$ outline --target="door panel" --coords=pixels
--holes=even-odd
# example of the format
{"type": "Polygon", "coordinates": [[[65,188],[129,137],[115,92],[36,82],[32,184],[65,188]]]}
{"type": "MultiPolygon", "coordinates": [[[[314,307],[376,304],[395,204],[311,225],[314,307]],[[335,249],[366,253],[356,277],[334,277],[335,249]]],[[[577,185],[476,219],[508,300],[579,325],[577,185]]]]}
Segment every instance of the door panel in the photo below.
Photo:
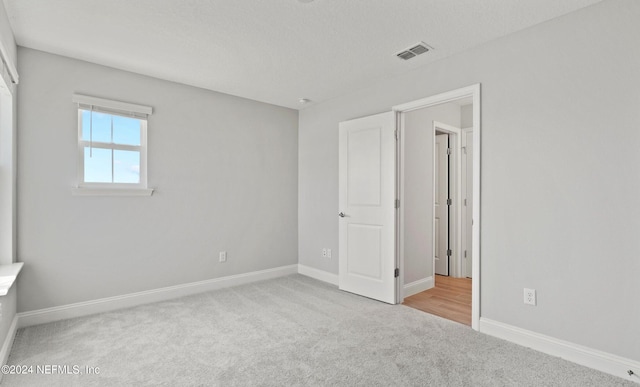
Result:
{"type": "Polygon", "coordinates": [[[449,233],[449,211],[447,203],[449,196],[449,184],[448,161],[447,149],[448,149],[448,134],[435,135],[435,166],[434,170],[435,176],[435,193],[434,208],[435,220],[434,224],[435,230],[435,249],[434,253],[435,269],[435,274],[445,275],[449,275],[449,262],[447,254],[449,233]]]}
{"type": "Polygon", "coordinates": [[[374,128],[354,129],[347,133],[348,153],[348,161],[347,165],[348,171],[348,195],[349,205],[354,206],[379,206],[381,194],[381,177],[380,173],[381,151],[381,127],[372,127],[374,128]]]}
{"type": "Polygon", "coordinates": [[[396,267],[395,246],[395,156],[396,150],[395,127],[395,113],[389,112],[340,123],[339,132],[339,221],[339,289],[393,304],[396,302],[395,289],[396,280],[394,273],[396,267]]]}
{"type": "Polygon", "coordinates": [[[378,281],[381,281],[382,267],[381,245],[382,227],[373,225],[355,224],[352,223],[347,226],[348,232],[348,272],[349,276],[359,276],[378,281]]]}

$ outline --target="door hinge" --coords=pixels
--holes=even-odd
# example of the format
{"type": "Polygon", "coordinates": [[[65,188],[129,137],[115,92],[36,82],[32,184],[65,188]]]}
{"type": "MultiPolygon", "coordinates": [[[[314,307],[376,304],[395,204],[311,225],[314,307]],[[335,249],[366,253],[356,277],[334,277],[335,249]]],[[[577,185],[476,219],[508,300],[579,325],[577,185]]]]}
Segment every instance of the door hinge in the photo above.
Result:
{"type": "Polygon", "coordinates": [[[446,256],[447,255],[448,256],[452,256],[452,251],[453,250],[449,249],[448,248],[446,256]]]}
{"type": "Polygon", "coordinates": [[[447,155],[451,155],[451,148],[447,148],[447,155]]]}
{"type": "Polygon", "coordinates": [[[451,204],[452,206],[452,199],[447,199],[447,200],[446,204],[450,206],[451,204]]]}
{"type": "Polygon", "coordinates": [[[465,197],[464,202],[464,206],[467,206],[467,200],[465,197]]]}
{"type": "Polygon", "coordinates": [[[399,133],[397,129],[394,131],[394,134],[397,141],[399,138],[399,133]]]}
{"type": "Polygon", "coordinates": [[[467,147],[465,146],[466,147],[462,147],[462,150],[464,154],[467,154],[467,147]]]}
{"type": "Polygon", "coordinates": [[[395,278],[399,277],[399,268],[396,268],[394,272],[394,276],[395,278]]]}
{"type": "Polygon", "coordinates": [[[467,250],[465,250],[464,253],[464,258],[467,258],[467,250]]]}
{"type": "Polygon", "coordinates": [[[400,201],[399,199],[395,199],[395,204],[394,204],[396,209],[400,208],[400,201]]]}

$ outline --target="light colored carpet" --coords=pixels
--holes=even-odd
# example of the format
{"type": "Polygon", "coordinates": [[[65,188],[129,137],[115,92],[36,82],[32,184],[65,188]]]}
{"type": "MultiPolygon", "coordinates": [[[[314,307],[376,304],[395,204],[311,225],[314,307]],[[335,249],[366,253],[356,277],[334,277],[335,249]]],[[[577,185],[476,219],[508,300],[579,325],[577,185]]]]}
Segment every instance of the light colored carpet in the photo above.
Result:
{"type": "Polygon", "coordinates": [[[333,286],[299,275],[286,277],[118,311],[26,328],[18,331],[8,365],[33,365],[33,375],[5,375],[2,386],[131,386],[154,385],[181,386],[511,386],[638,386],[633,383],[476,332],[465,326],[400,305],[393,306],[339,291],[333,286]],[[36,374],[36,365],[67,365],[71,371],[77,365],[82,372],[85,366],[99,367],[100,375],[36,374]]]}

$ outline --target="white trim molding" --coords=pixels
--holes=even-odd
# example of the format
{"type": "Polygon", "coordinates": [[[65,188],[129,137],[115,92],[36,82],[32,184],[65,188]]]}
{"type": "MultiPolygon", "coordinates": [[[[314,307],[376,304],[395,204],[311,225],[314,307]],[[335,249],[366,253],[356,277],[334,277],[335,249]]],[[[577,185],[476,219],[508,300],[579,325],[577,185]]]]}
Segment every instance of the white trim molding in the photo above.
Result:
{"type": "Polygon", "coordinates": [[[23,262],[17,262],[7,265],[0,265],[0,296],[6,296],[14,283],[18,276],[24,264],[23,262]]]}
{"type": "Polygon", "coordinates": [[[339,278],[337,274],[335,274],[314,268],[300,264],[298,264],[298,273],[302,275],[322,281],[333,285],[338,286],[339,282],[339,278]]]}
{"type": "Polygon", "coordinates": [[[18,313],[18,327],[20,328],[73,318],[111,311],[140,305],[168,300],[209,291],[290,275],[298,273],[298,265],[294,264],[270,269],[212,279],[151,290],[71,304],[31,311],[18,313]]]}
{"type": "Polygon", "coordinates": [[[152,196],[154,189],[136,188],[98,188],[76,187],[72,187],[72,195],[75,196],[152,196]]]}
{"type": "MultiPolygon", "coordinates": [[[[392,110],[396,111],[407,112],[427,107],[454,101],[465,97],[472,96],[474,97],[474,103],[476,102],[475,97],[480,95],[480,84],[478,83],[469,86],[445,92],[421,99],[398,105],[392,107],[392,110]]],[[[474,119],[474,127],[476,121],[474,119]]]]}
{"type": "Polygon", "coordinates": [[[0,66],[6,69],[11,79],[12,83],[17,84],[19,83],[19,76],[15,64],[11,61],[9,56],[8,51],[1,40],[0,43],[0,66]]]}
{"type": "MultiPolygon", "coordinates": [[[[18,316],[14,315],[13,319],[3,343],[0,352],[0,359],[1,365],[6,365],[10,354],[18,327],[18,316]]],[[[0,383],[2,380],[3,374],[0,372],[0,383]]]]}
{"type": "Polygon", "coordinates": [[[512,342],[557,357],[631,381],[640,384],[640,362],[562,340],[482,317],[480,323],[480,332],[512,342]],[[635,374],[630,376],[627,370],[633,370],[635,374]]]}
{"type": "Polygon", "coordinates": [[[430,276],[404,285],[403,290],[403,298],[405,298],[421,292],[425,291],[434,287],[434,277],[430,276]]]}
{"type": "Polygon", "coordinates": [[[78,94],[72,94],[72,102],[76,103],[80,105],[85,105],[105,108],[123,112],[132,112],[144,115],[151,115],[153,111],[152,107],[136,104],[89,96],[78,94]]]}

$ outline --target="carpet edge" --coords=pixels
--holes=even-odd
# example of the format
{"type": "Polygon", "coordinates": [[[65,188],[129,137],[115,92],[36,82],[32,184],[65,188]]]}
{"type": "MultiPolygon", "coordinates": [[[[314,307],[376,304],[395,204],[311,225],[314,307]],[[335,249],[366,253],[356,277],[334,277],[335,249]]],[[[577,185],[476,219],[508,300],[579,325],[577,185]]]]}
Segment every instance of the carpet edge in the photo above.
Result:
{"type": "Polygon", "coordinates": [[[265,280],[298,273],[298,265],[294,264],[275,268],[228,276],[201,281],[115,296],[31,311],[17,313],[17,327],[21,328],[100,313],[156,302],[164,301],[213,290],[265,280]]]}

